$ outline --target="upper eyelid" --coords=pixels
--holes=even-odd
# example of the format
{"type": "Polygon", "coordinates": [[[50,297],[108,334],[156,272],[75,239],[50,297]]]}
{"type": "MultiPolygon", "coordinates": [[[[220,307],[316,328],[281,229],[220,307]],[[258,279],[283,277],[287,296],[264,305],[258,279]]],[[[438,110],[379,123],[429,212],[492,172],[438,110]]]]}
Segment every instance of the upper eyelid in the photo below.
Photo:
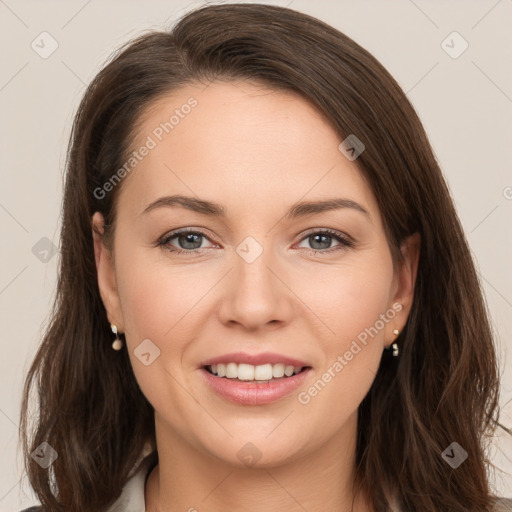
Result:
{"type": "Polygon", "coordinates": [[[216,243],[209,234],[202,229],[196,228],[179,228],[175,231],[172,231],[165,234],[158,240],[163,241],[172,239],[179,235],[188,233],[193,234],[198,234],[205,237],[213,243],[216,243]]]}

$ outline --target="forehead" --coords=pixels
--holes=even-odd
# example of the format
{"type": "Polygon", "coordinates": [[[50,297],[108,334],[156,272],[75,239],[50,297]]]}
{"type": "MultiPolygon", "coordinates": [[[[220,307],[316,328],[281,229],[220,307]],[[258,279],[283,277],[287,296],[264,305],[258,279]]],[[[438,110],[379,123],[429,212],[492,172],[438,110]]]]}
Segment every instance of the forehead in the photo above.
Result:
{"type": "Polygon", "coordinates": [[[262,158],[291,150],[299,157],[312,156],[332,144],[336,148],[339,137],[325,116],[308,101],[292,91],[275,90],[258,83],[238,81],[231,82],[217,81],[208,85],[190,84],[156,100],[146,110],[139,123],[138,142],[142,142],[145,134],[151,134],[158,145],[172,147],[172,138],[177,144],[198,147],[201,143],[201,152],[194,152],[198,156],[214,148],[215,153],[233,157],[237,152],[246,155],[251,149],[262,158]],[[310,141],[304,146],[305,139],[310,141]]]}
{"type": "Polygon", "coordinates": [[[273,90],[258,83],[236,82],[213,82],[206,86],[202,84],[190,84],[161,97],[147,108],[138,123],[133,150],[139,153],[135,166],[125,179],[123,196],[130,207],[141,211],[143,205],[166,193],[182,193],[222,202],[261,209],[262,205],[274,203],[293,203],[301,199],[338,195],[352,195],[352,199],[367,203],[368,209],[376,209],[376,204],[355,162],[349,160],[337,149],[342,139],[327,118],[309,102],[293,92],[273,90]]]}

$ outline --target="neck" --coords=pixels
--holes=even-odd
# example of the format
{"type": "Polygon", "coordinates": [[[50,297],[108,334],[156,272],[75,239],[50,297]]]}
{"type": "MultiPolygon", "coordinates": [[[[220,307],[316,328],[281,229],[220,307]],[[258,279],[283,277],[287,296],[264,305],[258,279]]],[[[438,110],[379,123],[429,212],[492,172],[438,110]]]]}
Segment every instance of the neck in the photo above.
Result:
{"type": "Polygon", "coordinates": [[[236,467],[200,451],[193,447],[175,433],[169,432],[156,415],[155,420],[159,462],[148,478],[145,491],[146,512],[201,512],[205,510],[216,512],[228,510],[259,512],[282,509],[288,512],[318,512],[328,510],[340,512],[372,512],[362,493],[354,494],[353,490],[357,420],[356,414],[337,434],[323,444],[284,464],[268,466],[264,468],[236,467]]]}

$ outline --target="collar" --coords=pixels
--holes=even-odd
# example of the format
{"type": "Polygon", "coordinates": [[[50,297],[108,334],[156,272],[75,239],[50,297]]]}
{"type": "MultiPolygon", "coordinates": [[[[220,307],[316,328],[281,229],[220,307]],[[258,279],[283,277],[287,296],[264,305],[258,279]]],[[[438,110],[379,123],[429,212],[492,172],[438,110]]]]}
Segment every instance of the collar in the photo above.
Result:
{"type": "Polygon", "coordinates": [[[106,512],[145,512],[145,485],[150,473],[157,463],[157,452],[153,452],[148,455],[142,455],[134,466],[126,483],[122,490],[121,494],[115,502],[106,512]]]}

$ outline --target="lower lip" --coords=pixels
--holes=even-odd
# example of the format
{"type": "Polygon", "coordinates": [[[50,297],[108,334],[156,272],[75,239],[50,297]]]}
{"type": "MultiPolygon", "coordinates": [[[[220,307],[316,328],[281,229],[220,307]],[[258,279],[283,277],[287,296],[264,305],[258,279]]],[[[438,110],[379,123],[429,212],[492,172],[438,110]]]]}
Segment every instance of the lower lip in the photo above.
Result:
{"type": "Polygon", "coordinates": [[[308,368],[295,375],[266,382],[260,382],[256,381],[244,382],[237,379],[230,379],[222,377],[216,377],[202,367],[201,372],[212,389],[221,396],[226,399],[239,404],[248,405],[262,405],[274,402],[288,395],[298,388],[304,381],[310,368],[308,368]]]}

